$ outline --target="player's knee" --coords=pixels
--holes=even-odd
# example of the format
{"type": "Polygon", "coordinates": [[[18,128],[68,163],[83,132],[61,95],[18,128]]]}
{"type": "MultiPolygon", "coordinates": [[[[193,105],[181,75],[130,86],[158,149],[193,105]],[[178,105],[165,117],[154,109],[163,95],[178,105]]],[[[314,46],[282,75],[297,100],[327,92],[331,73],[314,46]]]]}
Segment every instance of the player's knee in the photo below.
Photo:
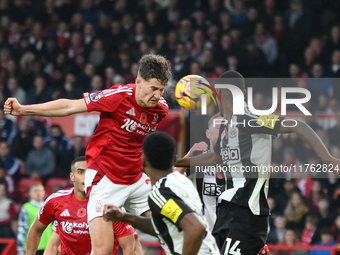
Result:
{"type": "Polygon", "coordinates": [[[103,247],[94,247],[93,246],[91,255],[111,255],[113,250],[113,247],[111,247],[111,249],[103,247]]]}

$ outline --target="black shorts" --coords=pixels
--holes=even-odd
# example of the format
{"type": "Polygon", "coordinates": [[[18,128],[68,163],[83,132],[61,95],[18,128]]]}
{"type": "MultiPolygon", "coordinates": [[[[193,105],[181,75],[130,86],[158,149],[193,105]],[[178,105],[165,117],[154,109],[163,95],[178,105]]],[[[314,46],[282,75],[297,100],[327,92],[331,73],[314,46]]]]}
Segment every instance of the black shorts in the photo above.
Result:
{"type": "Polygon", "coordinates": [[[263,247],[267,238],[268,216],[262,216],[254,215],[249,208],[237,205],[223,200],[218,206],[217,213],[217,219],[213,231],[213,235],[222,254],[257,255],[263,247]]]}

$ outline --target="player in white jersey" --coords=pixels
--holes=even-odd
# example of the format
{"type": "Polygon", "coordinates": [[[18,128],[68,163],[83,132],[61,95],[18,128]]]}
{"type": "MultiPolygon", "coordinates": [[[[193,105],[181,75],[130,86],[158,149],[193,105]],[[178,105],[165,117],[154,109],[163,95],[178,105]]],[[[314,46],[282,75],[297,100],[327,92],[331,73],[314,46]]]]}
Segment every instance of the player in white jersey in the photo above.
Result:
{"type": "MultiPolygon", "coordinates": [[[[340,166],[340,160],[332,157],[325,146],[317,135],[306,123],[295,120],[285,120],[285,126],[281,124],[284,118],[277,115],[266,115],[256,116],[249,111],[245,105],[245,113],[239,116],[233,113],[233,94],[227,89],[218,89],[218,93],[221,98],[223,106],[218,100],[220,112],[225,119],[221,125],[219,138],[212,152],[194,157],[179,159],[176,166],[187,167],[191,165],[198,166],[206,166],[219,164],[227,171],[222,171],[225,175],[225,189],[219,198],[217,217],[213,232],[214,236],[222,254],[257,255],[264,245],[267,237],[267,232],[269,209],[267,202],[268,184],[270,174],[268,170],[271,162],[271,136],[275,136],[281,133],[295,133],[314,150],[327,168],[336,171],[340,166]],[[245,169],[254,169],[257,171],[245,171],[245,169]]],[[[215,84],[232,84],[244,92],[244,100],[246,96],[244,77],[236,71],[228,71],[220,76],[215,84]]]]}
{"type": "MultiPolygon", "coordinates": [[[[212,166],[213,167],[202,167],[198,169],[192,168],[193,169],[178,167],[174,169],[182,174],[186,174],[190,180],[191,179],[199,194],[202,202],[203,203],[204,215],[209,225],[210,230],[212,230],[216,221],[217,201],[223,190],[225,181],[222,173],[212,166]]],[[[208,127],[205,131],[206,136],[209,141],[209,146],[204,142],[195,143],[191,148],[189,152],[184,157],[189,157],[194,156],[197,152],[202,153],[207,153],[214,150],[214,147],[218,139],[219,135],[220,124],[214,124],[216,123],[220,123],[223,119],[219,112],[209,119],[208,127]]]]}
{"type": "Polygon", "coordinates": [[[144,232],[159,237],[163,247],[167,254],[175,254],[192,255],[196,254],[215,255],[219,254],[216,243],[210,232],[207,221],[202,213],[202,204],[196,189],[190,180],[173,169],[174,164],[176,160],[175,151],[176,144],[173,138],[163,132],[156,132],[146,137],[143,143],[143,164],[150,178],[153,189],[149,196],[148,202],[152,213],[152,218],[142,217],[124,212],[114,205],[104,205],[104,219],[114,221],[122,221],[128,223],[144,232]]]}

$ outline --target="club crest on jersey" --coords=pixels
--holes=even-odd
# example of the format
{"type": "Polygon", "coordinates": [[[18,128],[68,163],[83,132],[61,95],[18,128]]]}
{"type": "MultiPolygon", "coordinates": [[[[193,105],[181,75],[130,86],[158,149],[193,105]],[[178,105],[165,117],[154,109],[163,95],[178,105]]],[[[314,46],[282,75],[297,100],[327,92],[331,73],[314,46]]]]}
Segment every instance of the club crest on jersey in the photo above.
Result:
{"type": "Polygon", "coordinates": [[[99,99],[103,97],[103,96],[102,92],[98,92],[94,93],[91,93],[90,96],[91,100],[95,102],[99,100],[99,99]]]}
{"type": "Polygon", "coordinates": [[[97,202],[95,206],[95,211],[97,212],[101,212],[102,210],[102,205],[100,200],[97,200],[97,202]]]}
{"type": "Polygon", "coordinates": [[[78,210],[77,215],[78,217],[82,217],[86,216],[86,209],[84,208],[82,208],[78,210]]]}
{"type": "Polygon", "coordinates": [[[153,117],[152,124],[156,124],[156,123],[158,120],[158,115],[156,112],[153,117]]]}
{"type": "Polygon", "coordinates": [[[229,134],[229,138],[236,138],[238,133],[238,131],[236,127],[234,126],[232,126],[229,131],[228,136],[229,134]]]}
{"type": "Polygon", "coordinates": [[[147,113],[143,112],[140,117],[140,120],[139,120],[141,124],[146,124],[147,122],[147,113]]]}

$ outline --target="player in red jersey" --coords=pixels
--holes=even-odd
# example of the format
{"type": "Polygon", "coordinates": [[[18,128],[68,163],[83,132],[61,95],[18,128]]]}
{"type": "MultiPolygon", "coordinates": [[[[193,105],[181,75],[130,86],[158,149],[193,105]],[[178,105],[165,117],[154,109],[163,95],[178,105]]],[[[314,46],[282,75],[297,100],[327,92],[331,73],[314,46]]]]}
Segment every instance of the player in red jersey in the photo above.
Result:
{"type": "MultiPolygon", "coordinates": [[[[40,240],[41,234],[45,229],[51,221],[57,222],[56,226],[56,232],[60,235],[61,255],[66,255],[90,254],[91,250],[91,243],[87,221],[87,203],[84,188],[84,177],[86,170],[86,162],[84,156],[75,159],[72,163],[70,177],[74,184],[74,188],[61,190],[48,197],[29,231],[27,239],[27,255],[35,254],[40,240]]],[[[117,255],[118,245],[121,244],[124,248],[124,255],[131,255],[135,254],[135,243],[134,230],[129,224],[122,224],[115,222],[113,226],[117,238],[114,249],[111,246],[111,253],[117,255]]],[[[55,254],[55,247],[47,247],[44,254],[48,255],[55,254]]],[[[56,237],[52,236],[52,242],[56,242],[56,237]]]]}
{"type": "MultiPolygon", "coordinates": [[[[130,254],[142,255],[144,254],[137,234],[132,226],[127,224],[122,224],[119,222],[113,222],[114,236],[114,245],[112,255],[118,255],[118,247],[121,246],[123,253],[123,255],[130,254]]],[[[57,224],[59,224],[55,221],[52,227],[53,233],[51,238],[44,252],[44,255],[57,255],[60,247],[60,237],[58,233],[57,224]]]]}
{"type": "Polygon", "coordinates": [[[139,215],[151,216],[147,202],[147,197],[151,189],[148,179],[142,172],[142,141],[147,135],[155,130],[158,124],[168,113],[168,107],[162,96],[171,74],[169,62],[163,56],[153,55],[144,55],[139,62],[138,74],[135,83],[126,85],[118,84],[112,88],[94,93],[84,93],[83,99],[75,100],[61,99],[41,104],[21,106],[15,98],[8,98],[4,105],[4,114],[21,115],[52,116],[58,117],[89,111],[101,111],[99,124],[89,144],[86,152],[87,170],[85,178],[85,186],[88,198],[88,219],[92,245],[92,255],[107,255],[112,254],[110,250],[113,245],[113,237],[112,224],[103,220],[103,205],[108,204],[114,204],[119,207],[124,205],[129,212],[139,215]]]}

